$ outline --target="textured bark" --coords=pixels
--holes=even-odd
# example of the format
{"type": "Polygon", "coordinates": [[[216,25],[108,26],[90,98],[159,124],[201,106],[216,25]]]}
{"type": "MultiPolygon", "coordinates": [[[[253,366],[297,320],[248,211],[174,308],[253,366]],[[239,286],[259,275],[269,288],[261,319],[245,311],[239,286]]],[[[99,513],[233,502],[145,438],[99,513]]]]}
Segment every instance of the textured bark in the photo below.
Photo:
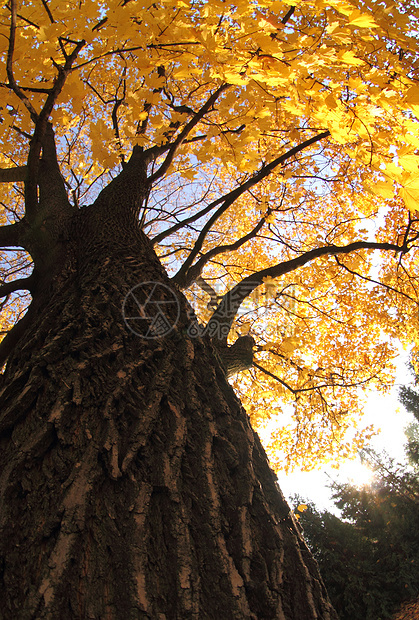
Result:
{"type": "Polygon", "coordinates": [[[218,339],[215,343],[223,366],[227,377],[230,377],[243,371],[251,368],[253,364],[253,348],[255,345],[255,339],[251,336],[248,335],[239,337],[232,346],[226,346],[220,345],[218,339]]]}
{"type": "MultiPolygon", "coordinates": [[[[303,620],[336,618],[319,575],[317,565],[309,553],[271,471],[259,441],[227,380],[209,339],[190,336],[190,310],[182,294],[172,288],[180,307],[180,317],[174,329],[163,338],[146,339],[128,330],[121,313],[123,300],[132,287],[144,282],[170,283],[145,236],[128,220],[115,227],[100,212],[86,209],[75,215],[67,233],[59,269],[40,290],[32,314],[32,329],[22,337],[18,349],[9,360],[1,387],[0,450],[0,617],[5,620],[48,619],[168,619],[264,619],[303,620]]],[[[167,304],[168,320],[175,321],[176,305],[167,304]]]]}

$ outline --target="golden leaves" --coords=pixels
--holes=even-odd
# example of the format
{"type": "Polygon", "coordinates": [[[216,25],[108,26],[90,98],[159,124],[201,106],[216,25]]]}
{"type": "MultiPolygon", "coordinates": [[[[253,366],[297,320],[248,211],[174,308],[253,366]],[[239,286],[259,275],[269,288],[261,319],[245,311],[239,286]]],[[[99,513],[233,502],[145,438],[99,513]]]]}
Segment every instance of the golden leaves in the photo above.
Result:
{"type": "MultiPolygon", "coordinates": [[[[293,156],[258,186],[258,190],[235,202],[215,223],[201,250],[205,252],[243,237],[263,219],[260,235],[205,267],[213,280],[232,287],[241,277],[327,244],[341,245],[369,237],[377,228],[372,216],[381,209],[386,224],[378,226],[378,237],[401,238],[406,227],[402,201],[414,212],[418,205],[419,89],[410,78],[409,57],[398,57],[399,48],[418,54],[418,43],[407,34],[407,18],[388,0],[379,3],[341,0],[260,0],[257,7],[249,0],[240,0],[233,5],[217,0],[201,3],[179,0],[93,1],[48,3],[55,22],[51,23],[41,3],[21,3],[14,66],[15,76],[39,110],[75,43],[83,38],[87,42],[64,86],[52,116],[57,129],[59,156],[67,183],[84,201],[89,190],[94,196],[105,170],[116,171],[122,156],[128,158],[134,144],[147,148],[173,141],[223,82],[231,85],[196,124],[172,164],[171,171],[147,224],[156,230],[190,216],[200,205],[247,181],[258,169],[327,128],[331,136],[293,156]],[[295,9],[286,24],[281,23],[291,7],[295,9]]],[[[381,332],[395,334],[402,323],[411,338],[414,330],[409,303],[392,297],[394,316],[384,314],[385,296],[371,284],[356,285],[354,271],[367,279],[371,268],[370,256],[361,252],[342,261],[320,259],[279,279],[266,278],[250,303],[253,319],[238,321],[238,332],[249,328],[259,336],[258,360],[271,375],[244,379],[243,397],[257,421],[281,408],[290,414],[271,443],[276,450],[281,444],[300,461],[341,451],[349,425],[343,411],[360,412],[356,385],[389,379],[390,371],[384,367],[390,353],[379,340],[381,332]]],[[[0,149],[6,161],[24,162],[33,125],[17,96],[4,87],[1,91],[0,149]]],[[[171,266],[186,257],[198,234],[198,227],[181,231],[161,251],[171,266]]],[[[7,54],[10,12],[3,6],[0,44],[3,66],[2,83],[7,83],[4,67],[7,54]]],[[[387,286],[399,285],[411,295],[414,285],[388,276],[387,286]]],[[[13,209],[15,197],[5,196],[5,203],[13,209]]]]}
{"type": "Polygon", "coordinates": [[[416,85],[412,85],[407,91],[405,95],[405,101],[407,104],[414,105],[419,105],[419,86],[416,85]]]}
{"type": "Polygon", "coordinates": [[[363,65],[364,61],[361,59],[355,56],[355,54],[350,50],[342,50],[338,55],[339,60],[345,64],[355,66],[363,65]]]}
{"type": "Polygon", "coordinates": [[[286,353],[291,353],[293,352],[300,347],[301,343],[301,339],[295,336],[291,336],[286,338],[279,344],[281,350],[286,353]]]}
{"type": "Polygon", "coordinates": [[[378,180],[373,183],[372,188],[371,188],[373,192],[386,199],[390,199],[394,197],[394,189],[393,182],[390,180],[378,181],[378,180]]]}
{"type": "Polygon", "coordinates": [[[305,512],[308,508],[308,505],[306,504],[299,504],[296,509],[297,512],[294,515],[297,520],[299,520],[301,513],[305,512]],[[299,512],[300,514],[298,514],[299,512]]]}
{"type": "Polygon", "coordinates": [[[403,199],[405,203],[407,208],[413,211],[419,211],[419,176],[412,179],[403,185],[400,190],[400,195],[403,199]]]}
{"type": "MultiPolygon", "coordinates": [[[[74,121],[66,120],[67,126],[75,126],[87,113],[87,119],[105,113],[109,115],[113,104],[121,95],[122,79],[127,93],[119,110],[119,133],[126,146],[136,143],[137,123],[147,120],[144,104],[157,106],[155,118],[142,132],[141,141],[145,144],[161,143],[163,130],[170,122],[168,103],[163,94],[163,88],[176,93],[185,102],[189,91],[197,93],[191,103],[197,110],[202,101],[222,80],[237,87],[236,99],[245,98],[250,109],[267,111],[264,116],[259,112],[254,117],[260,121],[251,125],[252,139],[259,140],[261,134],[281,125],[290,128],[302,117],[315,118],[320,125],[329,128],[335,142],[341,144],[359,139],[381,138],[372,112],[365,116],[368,101],[359,99],[358,111],[352,103],[369,85],[358,75],[367,57],[377,75],[368,77],[370,86],[380,85],[375,104],[379,115],[382,104],[390,115],[395,105],[380,95],[387,80],[387,69],[390,52],[375,52],[358,33],[367,28],[378,32],[379,28],[372,12],[340,0],[327,3],[317,0],[306,3],[260,2],[257,17],[252,4],[243,0],[233,10],[221,2],[200,5],[166,1],[160,5],[147,1],[122,5],[112,0],[105,3],[85,2],[81,5],[51,5],[54,24],[39,7],[21,8],[26,22],[20,24],[23,34],[35,28],[37,39],[49,47],[39,66],[32,73],[31,79],[35,86],[45,70],[44,60],[49,63],[49,78],[54,79],[54,66],[63,63],[62,40],[85,38],[89,44],[62,95],[62,102],[69,102],[67,114],[74,114],[74,121]],[[306,17],[327,7],[329,21],[324,35],[323,26],[310,17],[306,25],[306,17]],[[294,15],[284,28],[281,20],[291,3],[302,25],[298,31],[294,28],[294,15]],[[344,83],[349,83],[354,95],[343,101],[344,83]],[[139,86],[149,93],[134,101],[132,95],[139,86]],[[273,114],[266,105],[282,101],[273,114]],[[89,95],[86,89],[87,82],[92,89],[89,95]]],[[[221,99],[216,112],[211,115],[224,126],[239,117],[221,99]]],[[[21,56],[27,74],[27,58],[32,55],[33,37],[27,37],[20,56],[16,56],[16,72],[21,56]]],[[[251,161],[237,154],[239,168],[244,172],[256,169],[251,161]]],[[[404,100],[404,106],[416,105],[415,87],[411,86],[404,100]]],[[[219,152],[220,159],[233,156],[222,152],[229,147],[225,140],[219,152]]],[[[104,150],[110,146],[106,132],[102,138],[104,150]]],[[[35,57],[41,58],[45,47],[40,47],[35,57]]],[[[69,53],[69,42],[63,45],[69,53]]]]}
{"type": "Polygon", "coordinates": [[[370,14],[361,13],[361,12],[357,10],[350,13],[349,18],[348,25],[352,26],[356,26],[360,28],[377,28],[378,24],[375,21],[374,17],[370,14]]]}

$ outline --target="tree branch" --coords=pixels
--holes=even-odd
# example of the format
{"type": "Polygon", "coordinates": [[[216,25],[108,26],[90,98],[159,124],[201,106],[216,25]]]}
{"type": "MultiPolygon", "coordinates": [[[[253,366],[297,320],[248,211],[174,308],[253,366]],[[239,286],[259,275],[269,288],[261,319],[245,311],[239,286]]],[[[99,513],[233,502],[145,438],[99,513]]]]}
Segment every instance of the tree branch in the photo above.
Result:
{"type": "Polygon", "coordinates": [[[10,0],[11,20],[10,27],[9,42],[6,65],[6,71],[9,82],[9,86],[26,107],[33,121],[36,122],[38,115],[35,109],[30,101],[19,87],[14,77],[13,66],[13,59],[16,35],[16,27],[17,9],[16,0],[10,0]]]}
{"type": "Polygon", "coordinates": [[[281,22],[284,26],[289,20],[292,16],[295,11],[296,6],[291,6],[288,11],[284,17],[281,21],[281,22]]]}
{"type": "Polygon", "coordinates": [[[186,277],[187,279],[185,286],[187,289],[195,280],[198,284],[197,279],[200,275],[206,263],[214,257],[222,253],[234,251],[256,236],[256,234],[260,231],[264,224],[266,219],[270,212],[270,210],[266,214],[250,232],[232,243],[214,247],[202,256],[200,258],[190,269],[186,277]]]}
{"type": "Polygon", "coordinates": [[[148,194],[150,186],[150,179],[147,178],[147,159],[141,147],[137,145],[134,147],[130,158],[121,171],[109,184],[102,189],[95,201],[94,205],[99,206],[105,210],[109,209],[109,213],[114,217],[119,217],[118,207],[123,208],[125,213],[130,212],[136,219],[138,224],[138,219],[141,207],[148,194]]]}
{"type": "Polygon", "coordinates": [[[195,284],[197,285],[205,292],[210,296],[210,301],[207,305],[207,309],[215,309],[218,305],[218,301],[222,299],[218,297],[216,292],[206,280],[200,276],[195,279],[195,284]]]}
{"type": "Polygon", "coordinates": [[[16,166],[18,167],[6,168],[0,168],[0,183],[7,182],[12,182],[25,181],[26,176],[27,172],[27,166],[16,166]]]}
{"type": "Polygon", "coordinates": [[[24,236],[25,228],[24,221],[22,220],[18,222],[10,225],[0,226],[0,248],[17,247],[24,247],[24,236]]]}
{"type": "Polygon", "coordinates": [[[281,384],[295,395],[301,393],[315,391],[319,391],[324,388],[328,388],[345,387],[343,388],[358,387],[364,385],[376,378],[376,375],[369,376],[367,379],[354,382],[346,382],[342,379],[342,383],[333,382],[329,383],[319,383],[319,384],[304,388],[293,388],[288,384],[276,375],[264,368],[254,361],[252,365],[281,384]]]}
{"type": "Polygon", "coordinates": [[[33,119],[35,123],[35,130],[30,145],[27,163],[28,171],[25,187],[25,205],[26,213],[30,219],[35,216],[38,203],[38,194],[37,189],[41,150],[44,144],[44,136],[48,128],[48,121],[55,104],[65,84],[66,80],[79,53],[87,43],[83,40],[76,43],[72,53],[67,56],[63,66],[58,66],[58,74],[55,80],[54,85],[47,97],[42,109],[40,113],[33,119]]]}
{"type": "MultiPolygon", "coordinates": [[[[147,163],[151,163],[151,162],[156,160],[157,157],[167,152],[173,145],[173,143],[168,143],[158,146],[156,145],[145,150],[144,155],[147,159],[147,163]]],[[[184,140],[182,144],[189,144],[201,141],[207,138],[207,134],[201,134],[184,140]]],[[[221,131],[219,135],[236,134],[240,133],[245,128],[244,124],[236,129],[229,129],[221,131]]],[[[179,225],[175,225],[178,227],[174,231],[170,229],[161,233],[161,239],[160,240],[179,229],[179,225]]],[[[157,237],[151,240],[155,243],[157,242],[154,239],[157,239],[157,237]]],[[[185,222],[181,222],[180,227],[185,224],[185,222]]],[[[195,219],[198,219],[194,216],[191,216],[195,219]]]]}
{"type": "Polygon", "coordinates": [[[317,142],[330,135],[330,132],[327,130],[312,137],[281,155],[268,164],[263,166],[260,171],[255,174],[247,181],[221,198],[217,200],[217,204],[222,203],[221,207],[214,213],[205,225],[197,239],[194,246],[185,262],[172,280],[182,288],[187,280],[187,274],[194,260],[200,251],[205,240],[206,236],[217,219],[246,191],[258,183],[270,174],[277,167],[295,155],[317,142]]]}
{"type": "Polygon", "coordinates": [[[20,290],[27,290],[31,291],[34,283],[34,278],[32,275],[26,278],[17,279],[9,282],[7,282],[0,286],[0,297],[5,297],[15,291],[20,290]]]}
{"type": "Polygon", "coordinates": [[[41,0],[45,10],[49,18],[51,24],[55,23],[55,21],[49,8],[47,2],[47,0],[41,0]]]}
{"type": "Polygon", "coordinates": [[[170,228],[157,235],[151,240],[153,244],[159,243],[167,237],[176,232],[181,228],[188,225],[193,222],[203,217],[222,202],[225,200],[225,196],[223,196],[218,199],[212,202],[197,213],[174,225],[170,228]]]}
{"type": "Polygon", "coordinates": [[[177,150],[183,143],[194,128],[211,108],[222,93],[232,85],[227,84],[223,84],[211,95],[203,106],[185,126],[175,141],[171,145],[164,161],[160,167],[150,178],[150,183],[154,182],[166,173],[170,166],[177,150]]]}
{"type": "Polygon", "coordinates": [[[346,254],[361,249],[393,251],[398,253],[405,252],[406,248],[395,244],[374,242],[358,241],[342,247],[331,245],[313,249],[295,258],[264,269],[248,276],[226,293],[211,318],[208,324],[212,333],[216,334],[219,339],[226,340],[232,324],[240,306],[246,297],[252,293],[267,277],[276,278],[293,271],[317,258],[324,256],[334,256],[340,254],[346,254]]]}
{"type": "Polygon", "coordinates": [[[55,138],[51,123],[48,121],[42,141],[42,158],[38,176],[39,194],[39,201],[43,212],[51,211],[55,213],[62,212],[60,213],[72,212],[74,208],[69,201],[65,184],[60,169],[57,157],[55,138]]]}
{"type": "MultiPolygon", "coordinates": [[[[293,393],[294,395],[298,393],[300,390],[292,388],[292,387],[281,379],[276,375],[267,370],[254,361],[253,362],[253,366],[261,371],[268,376],[269,376],[277,381],[287,389],[293,393]]],[[[314,389],[316,388],[312,388],[310,389],[314,389]]]]}
{"type": "Polygon", "coordinates": [[[348,267],[337,258],[339,257],[334,257],[338,265],[349,273],[353,275],[370,283],[376,284],[388,290],[405,297],[411,301],[419,305],[417,301],[405,293],[385,283],[363,275],[353,270],[348,267]]]}

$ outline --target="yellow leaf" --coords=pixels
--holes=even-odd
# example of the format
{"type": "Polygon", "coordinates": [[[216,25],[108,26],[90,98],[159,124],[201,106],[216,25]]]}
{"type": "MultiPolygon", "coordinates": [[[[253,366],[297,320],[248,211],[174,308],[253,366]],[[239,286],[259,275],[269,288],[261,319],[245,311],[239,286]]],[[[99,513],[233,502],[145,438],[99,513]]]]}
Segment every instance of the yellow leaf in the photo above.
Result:
{"type": "Polygon", "coordinates": [[[374,182],[371,188],[374,193],[384,198],[388,199],[393,198],[394,194],[393,182],[390,180],[386,181],[378,181],[374,182]]]}
{"type": "Polygon", "coordinates": [[[157,128],[161,128],[164,124],[164,119],[161,114],[157,114],[152,120],[153,126],[157,128]]]}
{"type": "Polygon", "coordinates": [[[407,208],[413,211],[419,211],[419,178],[415,178],[410,182],[405,184],[400,190],[400,194],[403,199],[405,203],[407,208]]]}
{"type": "Polygon", "coordinates": [[[411,104],[419,104],[419,86],[415,85],[410,87],[406,94],[404,99],[406,103],[411,104]]]}
{"type": "Polygon", "coordinates": [[[379,26],[375,21],[373,16],[366,14],[362,14],[355,10],[349,17],[348,25],[353,25],[358,27],[369,28],[376,28],[379,26]]]}
{"type": "Polygon", "coordinates": [[[298,511],[303,512],[307,510],[308,508],[309,507],[305,504],[300,504],[297,508],[298,511]]]}
{"type": "Polygon", "coordinates": [[[265,18],[267,22],[276,28],[279,29],[283,28],[283,25],[281,21],[279,21],[276,17],[271,14],[265,18]]]}
{"type": "Polygon", "coordinates": [[[267,343],[261,347],[260,346],[260,350],[268,350],[272,348],[277,343],[273,342],[269,342],[267,343]]]}
{"type": "Polygon", "coordinates": [[[329,109],[335,109],[337,106],[338,105],[336,100],[334,96],[331,94],[329,94],[325,99],[325,103],[329,109]]]}
{"type": "Polygon", "coordinates": [[[190,73],[190,68],[181,66],[179,67],[174,69],[173,73],[173,77],[174,77],[178,79],[184,79],[190,77],[191,71],[190,73]]]}
{"type": "Polygon", "coordinates": [[[406,171],[411,172],[418,172],[419,168],[419,157],[416,155],[405,155],[401,157],[400,156],[398,162],[401,167],[406,171]]]}
{"type": "Polygon", "coordinates": [[[385,176],[389,178],[389,179],[393,179],[399,182],[403,174],[403,170],[399,167],[393,162],[386,162],[385,166],[385,170],[384,172],[385,176]]]}
{"type": "Polygon", "coordinates": [[[339,53],[338,58],[343,62],[346,64],[351,65],[363,65],[364,61],[359,58],[357,58],[353,52],[349,50],[347,50],[339,53]]]}
{"type": "Polygon", "coordinates": [[[249,78],[248,78],[244,75],[230,71],[226,71],[224,74],[227,83],[232,84],[243,85],[248,83],[249,82],[249,78]]]}
{"type": "Polygon", "coordinates": [[[187,169],[182,172],[182,176],[189,180],[190,180],[194,179],[197,173],[198,172],[193,169],[187,169]]]}
{"type": "Polygon", "coordinates": [[[286,352],[289,353],[293,352],[294,350],[298,348],[300,344],[300,340],[296,337],[295,336],[291,336],[284,339],[281,343],[281,349],[286,352]]]}

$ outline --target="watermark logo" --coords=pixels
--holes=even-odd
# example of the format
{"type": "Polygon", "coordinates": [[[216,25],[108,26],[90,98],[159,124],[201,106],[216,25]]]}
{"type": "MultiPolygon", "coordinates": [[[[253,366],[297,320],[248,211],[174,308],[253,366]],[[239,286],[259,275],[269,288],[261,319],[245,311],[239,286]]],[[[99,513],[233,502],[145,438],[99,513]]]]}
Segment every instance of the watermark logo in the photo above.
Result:
{"type": "MultiPolygon", "coordinates": [[[[230,331],[232,317],[239,318],[250,313],[254,317],[265,321],[265,335],[272,339],[279,329],[279,336],[291,336],[294,332],[293,325],[287,327],[266,321],[265,314],[273,302],[281,309],[291,315],[295,314],[296,308],[295,285],[288,285],[274,297],[258,290],[253,282],[245,282],[232,288],[228,294],[219,294],[220,287],[215,284],[214,288],[207,286],[204,292],[211,296],[211,303],[206,303],[202,298],[189,296],[190,307],[187,311],[189,323],[186,333],[191,338],[198,338],[207,335],[211,338],[226,339],[230,331]],[[201,316],[205,317],[203,326],[198,321],[201,316]],[[208,318],[208,310],[214,312],[213,316],[208,318]]],[[[134,286],[128,293],[123,302],[122,313],[125,324],[131,332],[145,339],[154,339],[165,337],[174,329],[180,318],[180,305],[178,297],[174,289],[160,282],[147,281],[134,286]]]]}
{"type": "Polygon", "coordinates": [[[172,331],[178,322],[180,314],[180,308],[178,299],[174,291],[170,287],[158,282],[145,282],[137,285],[130,290],[123,301],[122,314],[126,325],[130,331],[144,339],[154,339],[164,337],[172,331]]]}
{"type": "Polygon", "coordinates": [[[191,323],[187,330],[187,335],[191,338],[204,337],[202,336],[208,335],[212,338],[222,339],[223,338],[227,338],[230,330],[230,324],[224,324],[216,319],[211,319],[206,326],[199,324],[195,316],[191,313],[190,317],[191,323]]]}

